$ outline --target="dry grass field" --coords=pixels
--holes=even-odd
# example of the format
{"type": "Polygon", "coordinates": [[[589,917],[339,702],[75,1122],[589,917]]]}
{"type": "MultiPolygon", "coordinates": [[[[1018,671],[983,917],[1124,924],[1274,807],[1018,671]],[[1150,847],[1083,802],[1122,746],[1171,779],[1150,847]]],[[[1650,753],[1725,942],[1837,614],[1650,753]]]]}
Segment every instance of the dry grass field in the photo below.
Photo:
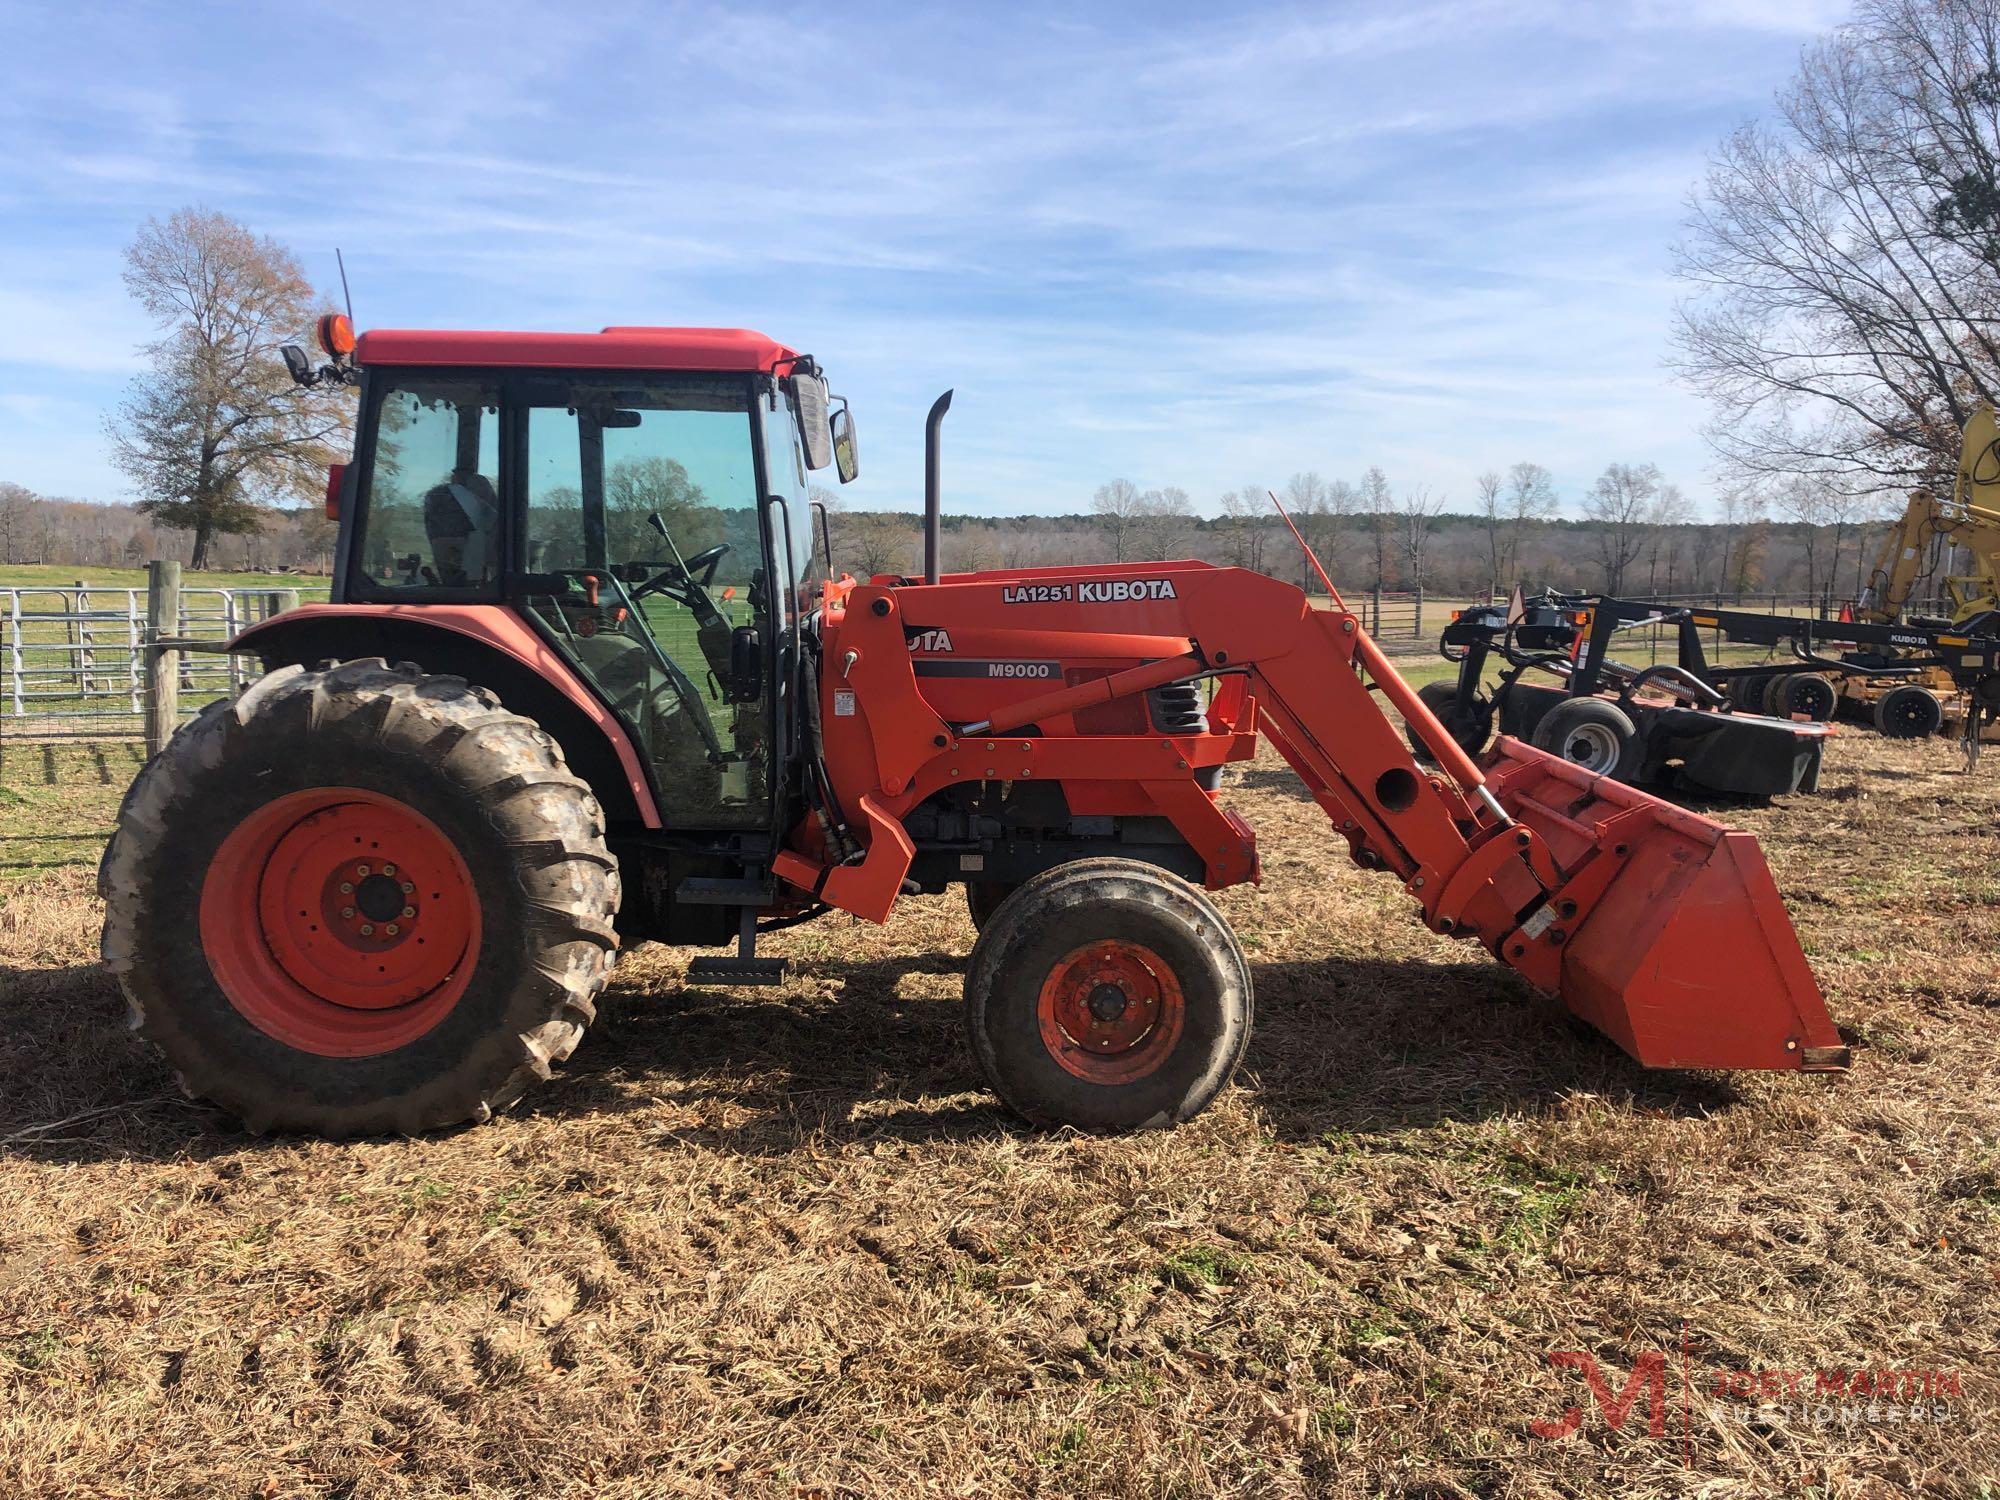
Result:
{"type": "Polygon", "coordinates": [[[1851,731],[1834,744],[1820,797],[1720,812],[1760,834],[1836,1017],[1860,1043],[1847,1077],[1646,1075],[1471,948],[1425,933],[1392,880],[1355,871],[1275,761],[1239,771],[1228,796],[1263,832],[1266,880],[1222,898],[1256,967],[1258,1027],[1245,1072],[1213,1111],[1177,1132],[1122,1139],[1037,1134],[1015,1125],[982,1090],[959,1036],[957,985],[973,935],[957,897],[910,901],[886,930],[835,918],[782,936],[796,976],[779,991],[688,990],[683,953],[645,945],[625,956],[601,1021],[559,1079],[498,1124],[433,1138],[342,1145],[247,1137],[174,1090],[95,961],[94,842],[129,771],[120,749],[8,752],[0,917],[0,1491],[10,1495],[358,1496],[1465,1495],[1995,1495],[2000,1458],[2000,976],[2000,765],[1965,777],[1950,744],[1894,745],[1851,731]],[[1854,1370],[1952,1372],[1912,1422],[1906,1400],[1851,1393],[1854,1370]],[[1592,1354],[1609,1404],[1642,1372],[1620,1431],[1558,1352],[1592,1354]],[[1743,1371],[1771,1376],[1771,1405],[1717,1392],[1743,1371]],[[1820,1371],[1849,1371],[1847,1397],[1815,1396],[1820,1371]],[[1535,1435],[1572,1407],[1572,1436],[1535,1435]],[[1658,1436],[1644,1372],[1659,1371],[1658,1436]]]}

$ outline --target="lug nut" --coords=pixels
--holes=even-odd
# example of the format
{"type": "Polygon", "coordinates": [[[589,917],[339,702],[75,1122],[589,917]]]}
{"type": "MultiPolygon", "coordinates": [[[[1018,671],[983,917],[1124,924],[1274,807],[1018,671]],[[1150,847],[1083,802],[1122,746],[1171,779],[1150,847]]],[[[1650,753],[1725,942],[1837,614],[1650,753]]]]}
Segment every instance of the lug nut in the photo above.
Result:
{"type": "Polygon", "coordinates": [[[364,863],[356,866],[357,875],[364,877],[370,874],[370,866],[364,863]]]}
{"type": "Polygon", "coordinates": [[[385,931],[387,935],[394,936],[398,934],[400,929],[396,923],[391,923],[386,926],[385,931]]]}
{"type": "Polygon", "coordinates": [[[373,934],[374,930],[372,924],[364,922],[360,927],[361,934],[365,936],[373,934]]]}
{"type": "Polygon", "coordinates": [[[402,891],[407,895],[413,893],[414,889],[414,885],[409,882],[403,882],[401,886],[402,891]]]}
{"type": "Polygon", "coordinates": [[[396,866],[393,864],[385,864],[382,869],[383,875],[393,876],[396,872],[396,866]]]}
{"type": "Polygon", "coordinates": [[[339,888],[342,894],[351,894],[355,888],[351,882],[342,882],[339,888]]]}
{"type": "Polygon", "coordinates": [[[350,919],[355,916],[355,909],[351,906],[342,908],[341,913],[342,917],[350,919]]]}
{"type": "Polygon", "coordinates": [[[407,919],[413,917],[415,914],[414,908],[406,905],[402,910],[400,914],[402,918],[407,919]]]}

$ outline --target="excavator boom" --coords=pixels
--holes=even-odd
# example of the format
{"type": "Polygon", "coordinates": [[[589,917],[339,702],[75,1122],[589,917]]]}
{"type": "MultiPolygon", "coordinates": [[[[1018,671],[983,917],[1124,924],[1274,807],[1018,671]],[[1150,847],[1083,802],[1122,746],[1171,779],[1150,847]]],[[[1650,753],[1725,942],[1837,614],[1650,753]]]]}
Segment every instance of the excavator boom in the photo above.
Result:
{"type": "Polygon", "coordinates": [[[1070,810],[1167,819],[1200,859],[1211,889],[1257,877],[1255,834],[1197,779],[1201,770],[1253,755],[1260,730],[1299,776],[1359,866],[1399,878],[1433,931],[1474,940],[1651,1066],[1820,1069],[1846,1065],[1843,1049],[1754,838],[1507,739],[1476,765],[1461,751],[1346,609],[1314,610],[1299,588],[1249,571],[1185,563],[952,575],[925,585],[884,579],[829,589],[823,628],[822,716],[825,765],[862,850],[843,862],[804,839],[778,857],[775,873],[827,903],[880,922],[903,887],[916,849],[904,821],[929,798],[966,783],[1060,782],[1070,810]],[[1091,733],[1092,720],[1123,700],[1202,677],[1216,684],[1200,733],[1091,733]],[[1065,659],[1117,656],[1137,640],[1153,643],[1145,661],[1077,681],[1059,668],[1065,659]],[[912,643],[951,641],[961,672],[919,678],[912,643]],[[1420,767],[1382,707],[1395,706],[1440,769],[1420,767]],[[970,673],[979,695],[943,701],[970,673]]]}

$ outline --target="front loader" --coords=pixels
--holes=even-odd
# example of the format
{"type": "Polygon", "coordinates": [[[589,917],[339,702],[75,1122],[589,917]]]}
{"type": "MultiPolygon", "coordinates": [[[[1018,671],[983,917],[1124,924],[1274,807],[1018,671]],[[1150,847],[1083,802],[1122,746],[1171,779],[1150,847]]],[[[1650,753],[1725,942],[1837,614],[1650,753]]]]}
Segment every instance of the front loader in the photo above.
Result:
{"type": "Polygon", "coordinates": [[[937,565],[941,399],[930,415],[923,574],[836,580],[805,489],[813,470],[855,475],[854,423],[812,359],[747,330],[617,328],[578,335],[351,331],[336,317],[321,329],[328,365],[287,354],[296,379],[360,387],[356,452],[328,483],[340,527],[333,602],[278,615],[238,638],[266,675],[186,725],[134,782],[102,866],[104,953],[136,1016],[189,1087],[262,1130],[411,1131],[488,1117],[570,1054],[590,1021],[620,945],[649,939],[732,950],[692,961],[691,985],[775,983],[785,962],[757,954],[762,934],[832,911],[885,922],[902,896],[963,885],[979,931],[964,984],[970,1046],[994,1092],[1032,1122],[1119,1130],[1188,1119],[1228,1082],[1250,1034],[1253,973],[1210,893],[1258,876],[1256,837],[1219,792],[1220,771],[1268,742],[1299,775],[1355,866],[1398,880],[1433,931],[1476,942],[1651,1067],[1831,1069],[1847,1059],[1754,839],[1504,737],[1475,764],[1396,673],[1348,609],[1315,610],[1296,586],[1192,561],[942,574],[937,565]],[[1383,707],[1399,711],[1431,764],[1415,759],[1383,707]]]}

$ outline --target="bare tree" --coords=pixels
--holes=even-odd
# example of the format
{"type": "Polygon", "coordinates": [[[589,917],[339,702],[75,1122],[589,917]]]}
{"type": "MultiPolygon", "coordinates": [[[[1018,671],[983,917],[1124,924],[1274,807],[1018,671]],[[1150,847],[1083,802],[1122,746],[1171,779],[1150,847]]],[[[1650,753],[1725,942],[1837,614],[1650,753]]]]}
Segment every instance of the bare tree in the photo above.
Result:
{"type": "Polygon", "coordinates": [[[836,535],[837,557],[841,565],[863,580],[877,575],[898,573],[909,551],[911,536],[909,527],[901,517],[877,514],[860,514],[849,517],[836,535]]]}
{"type": "Polygon", "coordinates": [[[1520,554],[1523,539],[1529,526],[1553,518],[1560,508],[1549,469],[1537,463],[1522,461],[1513,465],[1508,473],[1505,501],[1505,523],[1498,582],[1509,588],[1520,581],[1520,554]]]}
{"type": "Polygon", "coordinates": [[[1221,497],[1228,562],[1233,566],[1259,571],[1264,570],[1266,545],[1270,534],[1270,504],[1263,487],[1247,485],[1241,489],[1227,492],[1221,497]]]}
{"type": "Polygon", "coordinates": [[[1389,566],[1395,529],[1395,518],[1389,484],[1383,471],[1377,466],[1368,469],[1363,477],[1359,493],[1360,505],[1372,544],[1374,572],[1372,586],[1377,591],[1385,587],[1389,574],[1389,566]]]}
{"type": "Polygon", "coordinates": [[[1489,592],[1500,589],[1502,577],[1502,540],[1505,519],[1502,504],[1503,478],[1499,472],[1490,470],[1479,474],[1475,481],[1475,493],[1486,536],[1489,562],[1488,577],[1489,592]]]}
{"type": "Polygon", "coordinates": [[[1583,503],[1584,516],[1597,524],[1592,538],[1604,575],[1604,590],[1614,596],[1622,591],[1628,569],[1639,556],[1647,541],[1647,517],[1660,488],[1660,475],[1656,466],[1613,463],[1599,476],[1583,503]]]}
{"type": "Polygon", "coordinates": [[[1398,506],[1401,523],[1401,542],[1404,555],[1408,562],[1413,587],[1420,594],[1424,591],[1427,581],[1426,557],[1434,522],[1444,509],[1445,496],[1435,495],[1425,486],[1417,486],[1405,491],[1398,506]]]}
{"type": "Polygon", "coordinates": [[[1822,578],[1824,530],[1831,518],[1831,493],[1823,481],[1802,475],[1789,478],[1778,484],[1772,495],[1773,509],[1783,518],[1799,528],[1806,571],[1806,592],[1814,598],[1819,597],[1822,578]]]}
{"type": "Polygon", "coordinates": [[[1648,561],[1648,595],[1674,594],[1678,580],[1680,555],[1686,529],[1694,518],[1693,506],[1677,485],[1661,484],[1647,509],[1645,549],[1648,561]]]}
{"type": "Polygon", "coordinates": [[[1831,472],[1875,490],[1950,481],[1963,424],[1976,404],[2000,392],[2000,23],[1996,0],[1863,0],[1853,22],[1808,50],[1772,121],[1740,127],[1716,151],[1679,252],[1679,273],[1695,290],[1678,311],[1679,369],[1713,404],[1711,440],[1738,479],[1831,472]]]}
{"type": "Polygon", "coordinates": [[[1139,517],[1145,498],[1133,482],[1121,478],[1100,485],[1093,496],[1093,512],[1106,518],[1112,531],[1115,561],[1126,561],[1127,540],[1133,522],[1139,517]]]}
{"type": "Polygon", "coordinates": [[[306,390],[294,385],[277,352],[285,342],[306,342],[322,303],[289,250],[218,212],[182,208],[163,222],[149,218],[125,253],[125,284],[161,332],[146,349],[150,365],[108,425],[114,461],[139,489],[142,509],[160,525],[193,533],[192,567],[205,568],[216,535],[252,533],[263,523],[263,505],[285,498],[305,499],[320,490],[351,417],[352,402],[341,388],[306,390]]]}
{"type": "Polygon", "coordinates": [[[1190,498],[1181,488],[1168,487],[1161,490],[1147,492],[1142,496],[1137,514],[1131,522],[1135,560],[1156,561],[1183,557],[1190,548],[1196,521],[1190,498]]]}

